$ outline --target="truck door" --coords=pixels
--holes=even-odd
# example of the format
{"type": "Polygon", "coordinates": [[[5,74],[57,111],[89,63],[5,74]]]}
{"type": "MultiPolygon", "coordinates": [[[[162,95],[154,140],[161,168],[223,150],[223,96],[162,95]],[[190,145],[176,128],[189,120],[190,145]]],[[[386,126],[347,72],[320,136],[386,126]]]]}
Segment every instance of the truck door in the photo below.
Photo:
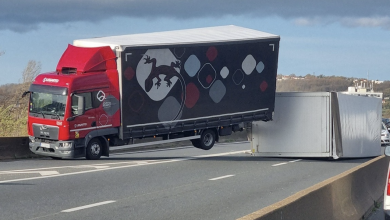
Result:
{"type": "Polygon", "coordinates": [[[112,118],[113,112],[112,114],[113,105],[115,104],[112,99],[113,95],[110,95],[110,91],[107,89],[105,90],[100,90],[92,93],[92,102],[95,104],[96,108],[95,115],[96,113],[96,121],[97,127],[98,129],[102,129],[110,127],[112,127],[112,118]]]}
{"type": "MultiPolygon", "coordinates": [[[[93,104],[92,92],[84,92],[80,93],[77,93],[78,96],[83,96],[85,99],[85,111],[83,115],[78,115],[74,120],[69,122],[70,130],[70,138],[78,139],[79,138],[83,138],[90,132],[96,129],[96,108],[93,104]]],[[[72,98],[71,104],[72,108],[72,114],[75,116],[77,113],[77,106],[78,104],[77,99],[74,95],[72,98]]]]}

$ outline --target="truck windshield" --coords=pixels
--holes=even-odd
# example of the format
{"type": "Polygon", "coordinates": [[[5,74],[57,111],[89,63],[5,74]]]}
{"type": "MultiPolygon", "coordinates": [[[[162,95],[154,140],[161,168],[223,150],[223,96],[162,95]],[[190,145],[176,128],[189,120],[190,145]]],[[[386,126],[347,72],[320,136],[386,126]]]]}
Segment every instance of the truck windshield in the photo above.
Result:
{"type": "Polygon", "coordinates": [[[38,113],[43,115],[44,116],[46,114],[50,115],[54,115],[58,117],[63,117],[65,113],[66,101],[67,97],[66,95],[62,95],[46,93],[36,92],[32,92],[30,100],[30,107],[29,109],[31,113],[38,113]]]}

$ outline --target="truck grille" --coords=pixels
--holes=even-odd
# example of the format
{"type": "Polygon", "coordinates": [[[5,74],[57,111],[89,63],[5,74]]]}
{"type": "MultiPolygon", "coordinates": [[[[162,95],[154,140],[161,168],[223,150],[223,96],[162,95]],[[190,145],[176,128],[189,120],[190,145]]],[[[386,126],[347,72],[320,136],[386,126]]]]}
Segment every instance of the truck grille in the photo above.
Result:
{"type": "Polygon", "coordinates": [[[52,126],[39,124],[33,124],[33,131],[34,137],[41,138],[45,139],[58,140],[59,130],[60,129],[56,126],[52,126]]]}

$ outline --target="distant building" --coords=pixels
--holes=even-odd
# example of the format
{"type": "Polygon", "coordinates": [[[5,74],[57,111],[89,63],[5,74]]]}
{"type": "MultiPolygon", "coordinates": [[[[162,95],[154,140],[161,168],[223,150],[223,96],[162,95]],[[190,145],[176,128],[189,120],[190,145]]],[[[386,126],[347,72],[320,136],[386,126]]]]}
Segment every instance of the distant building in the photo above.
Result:
{"type": "Polygon", "coordinates": [[[384,103],[383,97],[383,93],[379,93],[375,92],[374,91],[373,85],[375,81],[361,80],[363,81],[354,80],[355,86],[348,87],[348,91],[342,93],[348,94],[362,96],[367,96],[380,98],[382,99],[382,103],[384,103]]]}

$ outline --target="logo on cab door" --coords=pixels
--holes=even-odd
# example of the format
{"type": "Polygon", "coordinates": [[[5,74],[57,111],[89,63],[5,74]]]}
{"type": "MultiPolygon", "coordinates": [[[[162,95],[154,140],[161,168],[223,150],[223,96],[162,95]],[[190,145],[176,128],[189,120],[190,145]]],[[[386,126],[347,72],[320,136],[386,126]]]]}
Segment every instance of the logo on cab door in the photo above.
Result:
{"type": "Polygon", "coordinates": [[[87,126],[87,123],[84,123],[80,124],[75,124],[74,127],[77,128],[87,126]]]}
{"type": "Polygon", "coordinates": [[[105,98],[105,94],[101,89],[97,94],[97,98],[101,103],[105,98]]]}

